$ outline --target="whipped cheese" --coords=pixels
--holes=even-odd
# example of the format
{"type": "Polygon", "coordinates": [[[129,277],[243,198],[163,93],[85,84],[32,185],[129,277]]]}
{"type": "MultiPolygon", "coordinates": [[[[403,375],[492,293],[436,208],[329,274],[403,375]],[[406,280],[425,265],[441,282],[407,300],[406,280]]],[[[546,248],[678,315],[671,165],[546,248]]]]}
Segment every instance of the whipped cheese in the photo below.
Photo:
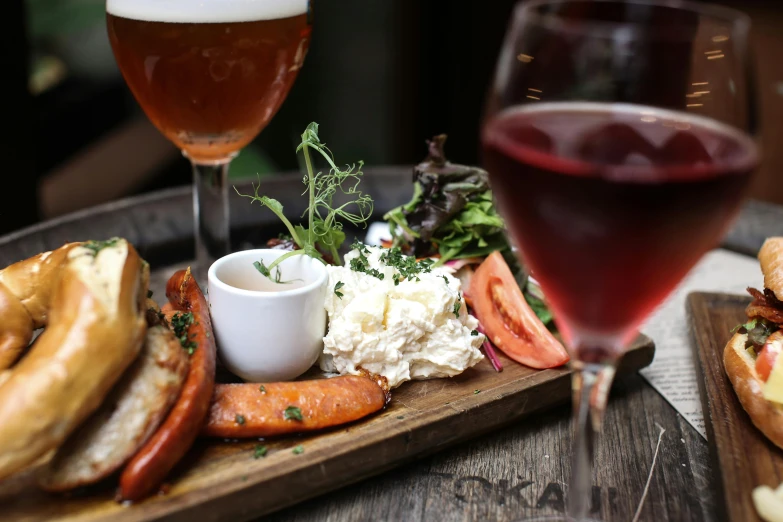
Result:
{"type": "Polygon", "coordinates": [[[355,249],[345,256],[345,266],[328,266],[329,280],[325,306],[329,319],[329,328],[324,340],[324,351],[319,361],[322,371],[356,374],[362,369],[387,377],[390,387],[395,387],[406,381],[458,375],[484,358],[479,349],[485,337],[477,333],[478,321],[468,313],[461,292],[461,283],[441,267],[405,279],[398,269],[384,262],[384,248],[366,247],[363,252],[355,249]],[[351,261],[362,257],[367,271],[352,270],[351,261]]]}

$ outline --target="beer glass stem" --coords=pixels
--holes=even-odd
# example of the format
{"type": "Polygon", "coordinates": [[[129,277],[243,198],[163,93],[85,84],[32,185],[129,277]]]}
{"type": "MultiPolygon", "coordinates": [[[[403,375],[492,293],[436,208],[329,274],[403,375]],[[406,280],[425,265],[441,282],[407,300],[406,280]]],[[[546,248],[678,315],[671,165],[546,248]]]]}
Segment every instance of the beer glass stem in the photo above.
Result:
{"type": "Polygon", "coordinates": [[[207,272],[213,261],[230,253],[230,230],[228,196],[228,168],[233,156],[225,159],[208,162],[203,162],[191,160],[194,181],[193,193],[196,257],[195,275],[202,288],[206,288],[207,272]]]}
{"type": "Polygon", "coordinates": [[[574,436],[573,440],[571,476],[567,493],[567,516],[569,522],[581,522],[587,519],[590,506],[592,487],[592,468],[594,453],[594,445],[601,428],[609,390],[615,371],[614,366],[606,364],[587,363],[572,360],[573,422],[574,436]]]}

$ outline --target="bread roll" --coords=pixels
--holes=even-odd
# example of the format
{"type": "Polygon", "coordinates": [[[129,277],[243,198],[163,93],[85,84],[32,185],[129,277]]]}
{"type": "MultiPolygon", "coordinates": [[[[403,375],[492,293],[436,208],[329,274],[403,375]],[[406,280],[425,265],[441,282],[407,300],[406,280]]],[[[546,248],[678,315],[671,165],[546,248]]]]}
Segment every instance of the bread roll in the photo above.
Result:
{"type": "Polygon", "coordinates": [[[783,405],[765,399],[763,395],[764,382],[757,373],[755,367],[755,361],[746,350],[745,345],[747,338],[746,334],[736,333],[729,341],[724,350],[723,359],[726,372],[735,390],[737,397],[753,423],[763,434],[779,447],[783,448],[783,405]]]}
{"type": "Polygon", "coordinates": [[[758,257],[764,277],[764,281],[765,287],[771,290],[779,300],[783,300],[783,237],[771,237],[766,240],[758,253],[758,257]]]}

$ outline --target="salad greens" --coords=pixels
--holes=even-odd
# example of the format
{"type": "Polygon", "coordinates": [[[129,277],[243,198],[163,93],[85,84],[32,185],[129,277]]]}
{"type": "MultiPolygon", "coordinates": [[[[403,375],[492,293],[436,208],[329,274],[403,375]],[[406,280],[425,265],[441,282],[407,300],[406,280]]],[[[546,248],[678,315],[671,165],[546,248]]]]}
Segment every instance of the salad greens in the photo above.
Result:
{"type": "Polygon", "coordinates": [[[754,350],[751,356],[755,358],[758,352],[762,349],[768,338],[772,333],[778,329],[774,323],[763,318],[760,317],[749,320],[747,323],[739,325],[730,332],[735,333],[747,334],[747,339],[745,344],[745,348],[754,350]]]}
{"type": "Polygon", "coordinates": [[[284,260],[295,255],[308,255],[325,263],[324,254],[329,255],[336,264],[340,264],[339,249],[345,240],[343,229],[344,222],[357,226],[365,226],[373,211],[373,201],[370,196],[362,193],[358,188],[363,174],[361,170],[363,163],[347,165],[342,170],[335,162],[332,152],[320,140],[318,134],[318,124],[314,122],[308,125],[301,137],[302,140],[295,152],[302,152],[307,171],[303,180],[309,200],[308,207],[302,217],[307,217],[307,225],[294,225],[285,217],[282,204],[276,200],[258,193],[260,185],[253,185],[254,194],[242,194],[235,188],[238,194],[269,208],[285,225],[291,237],[298,249],[285,253],[260,271],[264,275],[271,277],[272,270],[284,260]],[[327,163],[330,168],[327,172],[315,172],[311,152],[319,154],[327,163]],[[344,203],[334,204],[334,197],[339,194],[348,198],[344,203]]]}
{"type": "Polygon", "coordinates": [[[436,264],[441,265],[451,259],[460,259],[487,255],[496,250],[507,250],[509,246],[504,233],[504,223],[496,211],[488,181],[488,173],[477,167],[455,164],[448,161],[444,153],[445,135],[439,135],[427,141],[429,151],[426,159],[414,168],[414,193],[411,201],[388,212],[383,218],[389,222],[394,239],[392,245],[402,247],[406,254],[424,258],[438,253],[440,257],[436,264]]]}
{"type": "Polygon", "coordinates": [[[428,157],[415,167],[413,175],[414,187],[413,197],[409,202],[386,213],[384,218],[389,224],[393,239],[392,248],[399,247],[403,253],[419,258],[433,256],[440,256],[433,266],[439,266],[456,259],[482,258],[497,250],[502,253],[523,292],[525,299],[542,322],[550,328],[554,328],[553,317],[537,285],[528,280],[527,272],[512,251],[506,237],[504,222],[496,210],[486,171],[477,167],[452,163],[446,159],[444,151],[446,135],[438,135],[427,141],[428,157]]]}

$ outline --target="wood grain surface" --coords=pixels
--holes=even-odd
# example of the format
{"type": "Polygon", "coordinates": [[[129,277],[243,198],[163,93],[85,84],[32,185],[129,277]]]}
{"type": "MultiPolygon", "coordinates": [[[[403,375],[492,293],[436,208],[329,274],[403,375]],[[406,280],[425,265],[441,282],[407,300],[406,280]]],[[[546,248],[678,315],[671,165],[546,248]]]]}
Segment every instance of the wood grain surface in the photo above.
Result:
{"type": "MultiPolygon", "coordinates": [[[[499,428],[531,413],[568,401],[570,394],[570,371],[566,368],[536,371],[502,357],[504,371],[497,373],[486,360],[455,378],[406,383],[394,391],[391,404],[379,414],[345,428],[307,437],[288,437],[263,442],[269,449],[266,458],[254,459],[254,448],[259,441],[228,442],[217,440],[202,440],[185,458],[166,495],[158,496],[128,508],[114,502],[111,488],[69,498],[39,493],[33,482],[35,470],[20,474],[0,484],[0,511],[3,521],[44,520],[58,521],[72,518],[93,522],[147,521],[163,518],[178,521],[207,520],[247,520],[382,472],[403,463],[499,428]],[[297,454],[291,450],[300,444],[304,452],[297,454]]],[[[654,350],[651,340],[641,337],[619,366],[620,373],[634,372],[652,361],[654,350]]]]}
{"type": "Polygon", "coordinates": [[[750,297],[710,293],[693,293],[687,298],[695,349],[699,359],[701,374],[700,384],[706,423],[712,458],[715,464],[717,497],[723,499],[722,509],[717,509],[721,519],[730,522],[761,522],[754,508],[751,495],[756,486],[767,485],[775,489],[783,480],[783,452],[754,427],[746,412],[742,407],[726,374],[723,362],[723,351],[734,327],[746,321],[745,308],[750,303],[750,297]]]}
{"type": "MultiPolygon", "coordinates": [[[[528,417],[508,427],[383,475],[297,505],[260,520],[265,522],[456,521],[462,522],[479,521],[520,522],[533,517],[563,514],[567,480],[570,474],[570,407],[564,406],[528,417]]],[[[647,522],[716,520],[708,453],[704,440],[637,373],[619,378],[613,389],[602,435],[597,444],[596,464],[593,475],[593,498],[590,516],[596,521],[631,522],[641,503],[638,520],[647,522]],[[665,429],[646,499],[641,502],[653,459],[660,429],[665,429]]]]}
{"type": "MultiPolygon", "coordinates": [[[[570,467],[570,407],[565,405],[512,422],[506,428],[488,430],[483,436],[424,457],[396,469],[279,511],[263,520],[300,522],[385,520],[410,522],[491,520],[515,521],[534,516],[562,513],[570,467]]],[[[706,441],[637,373],[618,378],[610,398],[603,435],[598,442],[593,482],[594,488],[593,518],[609,522],[634,520],[643,521],[715,521],[724,509],[717,487],[706,441]],[[655,468],[650,469],[660,430],[664,429],[655,468]],[[649,487],[642,503],[642,496],[649,476],[649,487]]],[[[120,235],[128,237],[157,271],[158,281],[170,274],[170,266],[181,266],[193,257],[192,197],[190,187],[180,187],[115,202],[72,214],[0,237],[0,267],[76,239],[96,239],[120,235]]],[[[754,256],[766,236],[783,234],[783,207],[751,201],[747,203],[722,246],[754,256]]],[[[410,198],[410,167],[366,168],[368,191],[374,196],[378,215],[410,198]]],[[[256,245],[273,226],[273,219],[258,207],[252,207],[232,194],[232,237],[235,249],[256,245]]],[[[262,190],[280,200],[288,212],[302,212],[300,178],[298,174],[264,180],[262,190]]],[[[261,515],[246,507],[248,517],[261,515]]],[[[233,520],[213,514],[216,520],[233,520]]]]}

